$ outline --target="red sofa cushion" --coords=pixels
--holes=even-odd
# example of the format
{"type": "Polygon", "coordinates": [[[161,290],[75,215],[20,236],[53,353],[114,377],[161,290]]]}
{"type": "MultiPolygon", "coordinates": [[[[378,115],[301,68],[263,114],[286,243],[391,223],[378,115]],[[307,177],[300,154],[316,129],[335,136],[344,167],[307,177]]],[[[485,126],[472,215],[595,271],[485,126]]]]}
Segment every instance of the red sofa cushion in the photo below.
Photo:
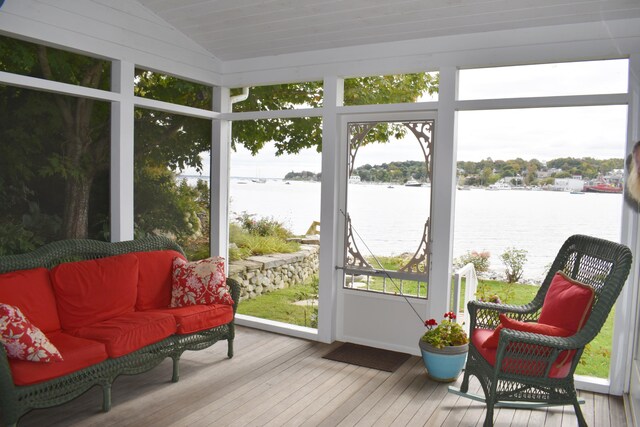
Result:
{"type": "Polygon", "coordinates": [[[138,311],[161,308],[168,308],[171,302],[172,282],[172,265],[174,257],[186,260],[183,255],[176,251],[170,250],[159,251],[141,252],[134,253],[138,260],[138,266],[139,272],[137,298],[135,306],[138,311]]]}
{"type": "Polygon", "coordinates": [[[109,357],[113,358],[122,356],[137,350],[145,346],[159,341],[176,333],[176,323],[174,317],[169,314],[163,313],[141,312],[131,312],[88,326],[68,331],[75,336],[90,339],[104,343],[109,357]]]}
{"type": "Polygon", "coordinates": [[[76,329],[119,316],[134,311],[137,293],[138,269],[138,260],[134,254],[126,254],[116,256],[84,261],[60,264],[51,270],[52,281],[56,296],[58,312],[63,329],[68,330],[76,329]]]}
{"type": "Polygon", "coordinates": [[[106,352],[104,344],[94,341],[72,336],[59,331],[51,333],[48,337],[60,352],[64,360],[60,362],[42,363],[35,363],[27,361],[10,359],[9,364],[15,384],[21,386],[33,384],[59,377],[79,370],[106,360],[108,356],[106,352]]]}
{"type": "MultiPolygon", "coordinates": [[[[501,369],[503,372],[523,375],[540,376],[544,374],[546,367],[546,363],[527,361],[511,358],[505,358],[501,369]]],[[[491,366],[495,366],[497,352],[497,348],[489,348],[483,347],[483,343],[494,333],[494,330],[477,328],[471,333],[471,342],[481,355],[491,366]]],[[[565,378],[569,372],[571,365],[570,363],[553,363],[549,373],[549,378],[565,378]]]]}
{"type": "Polygon", "coordinates": [[[594,297],[594,290],[589,286],[581,283],[570,278],[563,273],[559,271],[554,276],[546,295],[538,321],[540,323],[559,327],[575,333],[580,330],[590,315],[594,297]]]}
{"type": "Polygon", "coordinates": [[[151,310],[148,312],[158,312],[171,314],[175,318],[177,325],[177,334],[188,334],[208,329],[228,323],[233,320],[233,307],[225,304],[213,304],[211,305],[195,305],[183,307],[151,310]]]}
{"type": "Polygon", "coordinates": [[[34,268],[36,269],[14,271],[0,275],[0,302],[18,307],[27,318],[45,334],[54,331],[59,331],[61,326],[56,305],[56,301],[49,275],[49,271],[44,268],[34,268]]]}
{"type": "Polygon", "coordinates": [[[50,341],[41,330],[31,323],[23,314],[19,308],[6,304],[0,303],[0,340],[4,346],[8,357],[21,360],[44,363],[63,360],[61,355],[58,350],[50,341]]]}

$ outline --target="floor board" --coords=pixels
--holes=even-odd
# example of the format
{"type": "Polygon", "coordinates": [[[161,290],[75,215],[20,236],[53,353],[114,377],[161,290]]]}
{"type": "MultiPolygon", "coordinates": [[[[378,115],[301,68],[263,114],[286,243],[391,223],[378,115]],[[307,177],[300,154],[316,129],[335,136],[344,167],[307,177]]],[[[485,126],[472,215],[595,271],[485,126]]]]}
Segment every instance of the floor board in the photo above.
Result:
{"type": "MultiPolygon", "coordinates": [[[[101,390],[95,387],[73,401],[58,407],[32,411],[20,420],[19,427],[62,426],[134,426],[138,427],[193,426],[455,426],[482,426],[486,412],[483,404],[447,392],[448,384],[435,383],[427,378],[421,359],[413,356],[395,372],[390,373],[328,360],[321,357],[339,344],[322,344],[251,329],[239,327],[236,334],[235,357],[226,359],[226,341],[201,351],[184,353],[180,364],[181,374],[179,383],[171,383],[171,361],[167,360],[149,372],[133,376],[121,376],[113,385],[113,407],[109,413],[101,413],[101,390]]],[[[495,409],[495,426],[533,427],[570,426],[577,425],[572,407],[529,410],[495,409]]],[[[583,411],[589,425],[601,427],[627,427],[622,399],[580,391],[580,396],[586,400],[583,411]]],[[[482,395],[480,384],[472,378],[469,391],[482,395]]]]}

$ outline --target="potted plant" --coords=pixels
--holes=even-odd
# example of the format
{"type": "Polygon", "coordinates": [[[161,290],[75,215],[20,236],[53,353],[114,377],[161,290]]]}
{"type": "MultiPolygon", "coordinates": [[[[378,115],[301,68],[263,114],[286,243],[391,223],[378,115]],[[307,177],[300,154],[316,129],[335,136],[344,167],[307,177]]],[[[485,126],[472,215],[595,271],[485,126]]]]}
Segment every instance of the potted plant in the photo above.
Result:
{"type": "Polygon", "coordinates": [[[427,373],[430,378],[442,382],[451,382],[456,380],[463,368],[465,363],[468,350],[468,337],[462,326],[455,321],[456,317],[455,313],[449,312],[444,314],[444,319],[439,325],[434,318],[425,321],[425,325],[428,329],[419,341],[419,344],[427,373]]]}

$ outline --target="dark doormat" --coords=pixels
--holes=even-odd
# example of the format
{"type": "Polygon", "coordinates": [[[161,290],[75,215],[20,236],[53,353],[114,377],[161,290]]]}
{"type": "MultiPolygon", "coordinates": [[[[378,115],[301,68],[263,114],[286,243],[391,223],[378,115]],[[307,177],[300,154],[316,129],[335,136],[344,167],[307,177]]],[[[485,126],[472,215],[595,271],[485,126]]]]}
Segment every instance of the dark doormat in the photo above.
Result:
{"type": "Polygon", "coordinates": [[[345,343],[323,356],[323,358],[327,359],[356,365],[380,370],[389,372],[393,372],[401,366],[406,361],[410,358],[409,354],[386,350],[360,345],[349,343],[345,343]]]}

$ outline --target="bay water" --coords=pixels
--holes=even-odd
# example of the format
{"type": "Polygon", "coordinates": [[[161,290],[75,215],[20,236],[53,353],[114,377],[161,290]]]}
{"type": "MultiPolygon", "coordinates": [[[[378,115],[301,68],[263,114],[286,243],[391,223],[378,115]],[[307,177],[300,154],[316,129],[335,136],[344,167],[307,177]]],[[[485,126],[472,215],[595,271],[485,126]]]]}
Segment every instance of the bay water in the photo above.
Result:
{"type": "MultiPolygon", "coordinates": [[[[620,239],[623,198],[622,194],[572,194],[567,192],[510,190],[498,191],[473,189],[456,191],[453,257],[457,257],[469,251],[490,251],[491,269],[497,272],[505,271],[499,257],[508,247],[527,250],[527,261],[524,268],[524,279],[535,282],[542,278],[566,238],[574,234],[585,234],[615,241],[620,239]]],[[[362,254],[368,257],[370,249],[376,256],[388,256],[415,252],[421,240],[429,208],[431,188],[358,183],[348,185],[348,210],[356,234],[355,241],[362,254]]],[[[230,214],[232,219],[243,212],[254,214],[257,218],[270,217],[279,221],[296,234],[303,234],[314,221],[320,221],[320,183],[269,179],[264,182],[254,182],[249,178],[232,178],[230,186],[230,214]]]]}

